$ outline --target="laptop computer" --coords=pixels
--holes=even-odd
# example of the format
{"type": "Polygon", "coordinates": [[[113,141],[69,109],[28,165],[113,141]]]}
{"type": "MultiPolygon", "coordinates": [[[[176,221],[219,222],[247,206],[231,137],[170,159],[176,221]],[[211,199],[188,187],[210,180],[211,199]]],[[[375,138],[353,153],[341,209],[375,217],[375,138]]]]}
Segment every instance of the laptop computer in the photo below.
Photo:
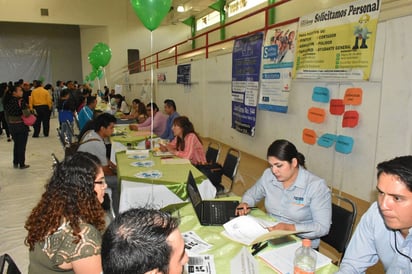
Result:
{"type": "Polygon", "coordinates": [[[222,225],[231,219],[236,217],[235,214],[236,207],[239,205],[239,201],[203,201],[191,171],[189,171],[187,183],[187,192],[190,200],[194,208],[199,221],[201,225],[222,225]]]}

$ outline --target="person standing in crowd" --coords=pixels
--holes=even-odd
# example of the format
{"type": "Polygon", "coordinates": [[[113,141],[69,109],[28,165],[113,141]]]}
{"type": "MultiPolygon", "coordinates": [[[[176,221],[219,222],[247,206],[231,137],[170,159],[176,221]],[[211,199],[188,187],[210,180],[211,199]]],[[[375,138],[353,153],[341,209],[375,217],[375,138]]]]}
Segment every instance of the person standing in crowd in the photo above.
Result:
{"type": "Polygon", "coordinates": [[[70,100],[72,105],[74,105],[74,110],[77,110],[81,104],[83,99],[84,99],[81,92],[76,87],[74,82],[70,80],[66,82],[67,88],[69,92],[69,100],[70,100]]]}
{"type": "Polygon", "coordinates": [[[265,208],[268,213],[280,222],[276,225],[268,228],[270,231],[277,230],[303,231],[296,236],[311,239],[313,248],[318,248],[320,241],[320,237],[328,234],[330,228],[332,211],[331,196],[331,192],[324,180],[309,172],[305,167],[305,159],[303,155],[297,151],[296,147],[290,142],[286,140],[276,140],[269,147],[267,153],[267,159],[270,167],[265,170],[261,178],[243,195],[242,200],[236,211],[236,215],[247,215],[250,211],[249,207],[254,207],[260,200],[265,199],[265,208]]]}
{"type": "Polygon", "coordinates": [[[397,157],[387,161],[382,162],[377,165],[377,191],[378,195],[377,202],[373,203],[362,217],[350,241],[340,266],[339,274],[365,273],[368,268],[374,265],[380,260],[384,267],[386,273],[412,273],[412,164],[412,155],[397,157]]]}
{"type": "Polygon", "coordinates": [[[29,101],[30,109],[35,111],[38,116],[34,125],[33,124],[34,132],[32,137],[35,138],[39,137],[41,126],[43,126],[43,133],[44,137],[49,137],[50,122],[50,118],[52,106],[52,99],[50,94],[48,90],[44,89],[40,80],[38,80],[31,94],[29,101]]]}
{"type": "Polygon", "coordinates": [[[55,166],[52,177],[45,186],[45,190],[38,204],[34,207],[25,224],[28,233],[24,243],[29,246],[29,273],[58,273],[62,272],[100,274],[102,270],[101,259],[101,234],[105,228],[104,212],[102,205],[106,185],[101,165],[97,157],[88,153],[77,152],[73,156],[69,156],[55,166]]]}
{"type": "Polygon", "coordinates": [[[4,110],[3,99],[5,95],[8,91],[8,88],[7,83],[0,83],[0,135],[4,134],[3,133],[3,129],[5,131],[7,138],[7,142],[11,142],[10,133],[8,125],[6,119],[5,111],[4,110]]]}
{"type": "Polygon", "coordinates": [[[69,92],[71,92],[67,89],[65,89],[60,92],[60,96],[59,102],[57,107],[59,115],[58,116],[59,121],[60,125],[60,129],[66,122],[67,120],[71,124],[73,124],[74,118],[74,112],[75,110],[74,101],[70,100],[70,96],[69,92]]]}
{"type": "Polygon", "coordinates": [[[116,215],[119,211],[119,201],[120,197],[117,178],[116,174],[117,172],[117,166],[111,161],[110,161],[106,151],[106,147],[105,140],[109,138],[113,134],[114,128],[116,122],[116,118],[112,115],[108,113],[102,113],[96,117],[93,121],[94,130],[90,130],[84,133],[85,134],[81,137],[80,144],[78,151],[88,152],[98,157],[101,162],[106,181],[109,187],[112,191],[113,209],[116,215]]]}
{"type": "Polygon", "coordinates": [[[96,107],[97,103],[97,101],[96,96],[88,96],[86,100],[86,106],[84,106],[78,114],[79,129],[82,130],[85,125],[88,121],[92,120],[94,116],[94,111],[96,107]]]}
{"type": "Polygon", "coordinates": [[[166,126],[167,118],[168,117],[161,112],[160,112],[158,107],[156,103],[149,103],[146,105],[146,109],[148,116],[148,118],[143,123],[137,124],[132,124],[128,127],[132,130],[147,131],[151,131],[152,127],[152,120],[153,122],[153,133],[157,135],[157,136],[161,136],[165,130],[166,126]]]}
{"type": "Polygon", "coordinates": [[[181,234],[178,228],[178,220],[169,214],[159,210],[140,208],[133,208],[123,213],[114,220],[109,226],[103,236],[102,245],[102,251],[103,273],[107,274],[130,273],[152,273],[183,274],[184,265],[190,261],[185,250],[185,244],[181,234]]]}
{"type": "Polygon", "coordinates": [[[180,116],[178,112],[176,110],[176,106],[175,102],[171,99],[166,99],[164,102],[164,108],[165,112],[168,116],[167,122],[166,124],[166,128],[164,132],[160,137],[161,139],[165,139],[170,141],[173,140],[174,136],[173,129],[172,131],[173,122],[175,118],[180,116]]]}
{"type": "Polygon", "coordinates": [[[22,89],[18,86],[12,86],[10,90],[6,92],[3,98],[3,103],[6,117],[10,132],[13,138],[14,145],[13,152],[13,164],[14,168],[26,169],[30,166],[25,164],[25,155],[29,129],[28,126],[23,123],[21,116],[23,115],[28,116],[30,115],[30,111],[22,98],[23,94],[22,89]]]}
{"type": "Polygon", "coordinates": [[[31,95],[32,90],[31,89],[30,83],[26,82],[23,82],[22,88],[23,90],[23,98],[26,104],[28,105],[29,103],[29,98],[31,95]]]}
{"type": "Polygon", "coordinates": [[[190,121],[187,116],[180,116],[176,118],[175,117],[172,128],[175,137],[169,144],[165,145],[160,145],[161,151],[169,151],[177,156],[182,158],[189,159],[193,165],[201,165],[206,163],[206,159],[205,154],[201,140],[197,133],[195,132],[193,124],[190,121]]]}
{"type": "Polygon", "coordinates": [[[57,107],[59,102],[60,96],[60,94],[62,90],[68,88],[64,85],[66,84],[60,80],[58,80],[57,82],[56,80],[56,85],[54,91],[53,97],[55,106],[57,107]]]}

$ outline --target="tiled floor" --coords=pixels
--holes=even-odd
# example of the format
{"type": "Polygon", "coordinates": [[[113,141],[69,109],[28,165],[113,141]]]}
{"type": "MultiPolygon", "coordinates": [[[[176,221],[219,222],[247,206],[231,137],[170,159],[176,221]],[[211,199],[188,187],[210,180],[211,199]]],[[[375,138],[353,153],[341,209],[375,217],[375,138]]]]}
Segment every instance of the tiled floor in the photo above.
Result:
{"type": "Polygon", "coordinates": [[[26,164],[30,164],[30,168],[22,170],[13,168],[12,162],[13,152],[13,142],[8,142],[4,132],[0,137],[0,239],[0,254],[7,253],[15,260],[22,273],[27,273],[28,261],[28,249],[24,244],[24,239],[26,235],[24,224],[29,213],[39,199],[44,189],[44,185],[50,176],[51,172],[52,162],[51,153],[55,153],[59,159],[63,159],[63,150],[58,140],[56,129],[58,125],[57,118],[52,118],[49,137],[43,137],[41,133],[39,138],[32,138],[30,134],[26,150],[26,164]]]}

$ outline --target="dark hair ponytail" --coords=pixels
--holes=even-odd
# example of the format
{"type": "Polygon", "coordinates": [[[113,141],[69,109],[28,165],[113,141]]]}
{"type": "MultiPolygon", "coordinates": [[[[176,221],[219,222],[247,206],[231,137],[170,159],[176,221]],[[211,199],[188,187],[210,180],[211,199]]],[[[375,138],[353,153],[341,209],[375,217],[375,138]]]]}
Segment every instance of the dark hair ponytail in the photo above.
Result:
{"type": "Polygon", "coordinates": [[[288,161],[290,164],[294,158],[298,159],[297,160],[298,164],[306,168],[305,165],[305,157],[302,153],[298,152],[294,144],[288,141],[289,140],[280,139],[279,140],[275,140],[269,147],[267,151],[267,157],[271,157],[269,156],[275,157],[282,161],[288,161]]]}

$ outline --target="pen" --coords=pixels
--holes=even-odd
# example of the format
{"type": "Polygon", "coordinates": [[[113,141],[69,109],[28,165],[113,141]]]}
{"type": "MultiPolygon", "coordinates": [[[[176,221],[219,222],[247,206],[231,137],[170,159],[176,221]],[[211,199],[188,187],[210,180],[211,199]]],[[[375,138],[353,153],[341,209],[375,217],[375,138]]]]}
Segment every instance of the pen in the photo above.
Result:
{"type": "Polygon", "coordinates": [[[252,256],[254,256],[259,252],[268,246],[268,242],[265,242],[265,243],[261,245],[252,252],[252,256]]]}
{"type": "MultiPolygon", "coordinates": [[[[256,209],[259,207],[248,207],[245,209],[256,209]]],[[[245,208],[241,207],[240,208],[236,208],[236,210],[241,210],[245,208]]]]}

